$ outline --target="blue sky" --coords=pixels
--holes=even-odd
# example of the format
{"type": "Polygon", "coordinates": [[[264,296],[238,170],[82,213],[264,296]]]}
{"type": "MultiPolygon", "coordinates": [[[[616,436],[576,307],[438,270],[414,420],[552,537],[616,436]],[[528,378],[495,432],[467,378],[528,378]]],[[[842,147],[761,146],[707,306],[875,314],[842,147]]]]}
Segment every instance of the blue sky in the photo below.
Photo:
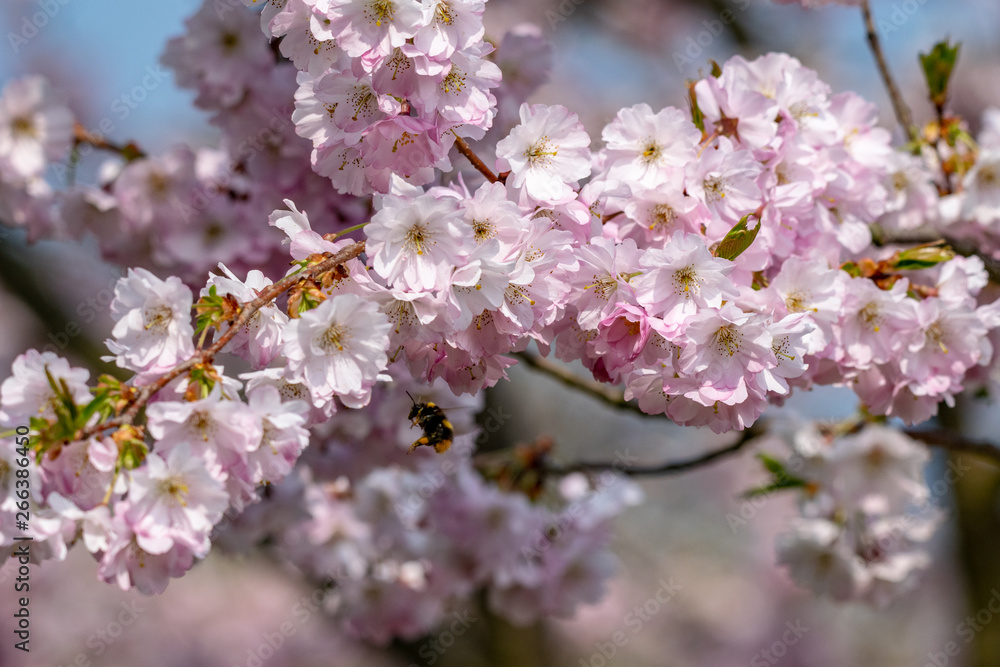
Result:
{"type": "MultiPolygon", "coordinates": [[[[129,93],[156,66],[167,39],[183,31],[183,20],[198,9],[201,0],[154,2],[139,0],[3,0],[0,10],[0,82],[29,71],[43,71],[72,93],[74,106],[86,125],[93,127],[106,116],[115,121],[115,139],[136,138],[147,149],[158,152],[180,138],[211,138],[204,115],[191,107],[192,93],[175,88],[172,78],[157,86],[121,121],[121,95],[129,93]],[[40,16],[48,23],[14,54],[9,33],[19,34],[47,5],[53,17],[40,16]]],[[[785,49],[819,69],[835,90],[852,88],[883,106],[888,106],[864,42],[857,9],[834,7],[810,12],[764,0],[754,0],[743,16],[754,31],[767,37],[770,49],[785,49]]],[[[560,52],[555,76],[586,80],[591,93],[600,88],[601,99],[619,99],[625,105],[644,99],[651,102],[678,102],[675,92],[681,79],[672,62],[658,62],[647,53],[630,50],[620,42],[594,33],[595,25],[572,31],[549,31],[560,52]]],[[[882,35],[893,66],[902,82],[919,75],[915,54],[946,34],[965,41],[970,49],[996,49],[992,32],[1000,22],[1000,4],[993,0],[965,0],[960,4],[946,0],[873,0],[875,15],[883,21],[902,20],[897,29],[882,35]]],[[[736,51],[726,34],[703,55],[723,60],[736,51]]],[[[742,7],[744,0],[729,0],[727,4],[742,7]]],[[[674,48],[665,40],[663,56],[674,48]]]]}
{"type": "Polygon", "coordinates": [[[0,54],[0,81],[26,72],[43,71],[73,91],[75,106],[86,125],[95,126],[102,118],[109,117],[115,121],[115,138],[138,138],[143,146],[155,150],[168,146],[176,139],[178,126],[189,132],[205,131],[204,115],[192,108],[193,94],[175,87],[172,76],[145,93],[145,99],[133,109],[123,105],[120,96],[129,93],[147,77],[149,67],[156,68],[167,39],[183,31],[183,20],[198,8],[200,0],[176,0],[169,2],[125,0],[5,0],[0,11],[0,33],[3,37],[0,54]],[[26,44],[19,44],[16,54],[9,34],[31,34],[24,22],[42,23],[42,4],[48,4],[52,16],[26,44]],[[171,132],[156,133],[155,128],[170,125],[171,132]],[[128,110],[128,116],[122,120],[123,108],[128,110]]]}

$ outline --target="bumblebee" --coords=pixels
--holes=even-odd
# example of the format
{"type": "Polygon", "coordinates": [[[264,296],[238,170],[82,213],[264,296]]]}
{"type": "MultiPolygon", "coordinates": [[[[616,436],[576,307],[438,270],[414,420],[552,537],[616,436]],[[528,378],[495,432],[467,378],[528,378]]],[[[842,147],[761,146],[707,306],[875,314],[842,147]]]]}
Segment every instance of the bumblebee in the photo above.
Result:
{"type": "Polygon", "coordinates": [[[437,453],[444,453],[450,448],[454,435],[454,430],[452,425],[445,415],[442,409],[432,402],[418,403],[410,396],[413,405],[408,416],[411,422],[411,426],[419,426],[423,431],[423,435],[413,443],[407,453],[412,451],[419,446],[432,446],[437,453]]]}

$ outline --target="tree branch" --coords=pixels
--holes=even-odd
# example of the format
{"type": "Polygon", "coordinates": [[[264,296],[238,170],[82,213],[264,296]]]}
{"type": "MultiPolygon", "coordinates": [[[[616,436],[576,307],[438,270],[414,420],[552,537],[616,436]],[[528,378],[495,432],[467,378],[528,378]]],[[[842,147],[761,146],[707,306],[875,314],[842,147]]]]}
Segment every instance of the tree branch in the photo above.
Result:
{"type": "Polygon", "coordinates": [[[260,291],[258,297],[244,304],[238,317],[220,337],[209,347],[196,353],[161,376],[154,382],[141,388],[138,394],[123,413],[119,417],[97,424],[82,431],[78,440],[82,440],[105,430],[131,424],[139,412],[153,396],[175,379],[198,365],[209,363],[228,343],[258,311],[300,281],[332,269],[341,264],[360,255],[364,250],[366,242],[360,241],[344,248],[337,253],[296,273],[287,276],[260,291]]]}
{"type": "Polygon", "coordinates": [[[0,228],[0,282],[35,315],[43,328],[50,333],[63,332],[67,340],[64,349],[62,344],[56,346],[75,355],[95,369],[114,374],[120,369],[101,361],[101,355],[107,352],[106,348],[93,340],[86,331],[71,336],[65,333],[69,323],[74,323],[73,316],[58,305],[59,301],[49,288],[54,282],[40,279],[41,273],[36,274],[34,268],[39,265],[39,257],[31,247],[23,244],[11,230],[14,226],[0,228]]]}
{"type": "Polygon", "coordinates": [[[745,430],[735,442],[727,446],[692,458],[650,465],[628,465],[620,462],[596,461],[583,461],[565,465],[548,465],[545,469],[548,474],[557,475],[565,475],[577,472],[592,472],[611,471],[632,477],[676,474],[708,465],[715,461],[737,453],[766,431],[766,421],[761,420],[745,430]]]}
{"type": "Polygon", "coordinates": [[[455,144],[459,152],[466,157],[475,168],[491,183],[495,183],[500,181],[497,175],[492,172],[489,168],[472,150],[466,141],[462,138],[456,135],[456,140],[455,144]]]}
{"type": "Polygon", "coordinates": [[[74,139],[77,144],[85,143],[91,145],[96,148],[120,154],[128,160],[146,157],[146,153],[143,151],[133,142],[123,145],[114,143],[109,141],[105,138],[95,135],[86,130],[78,121],[74,126],[74,139]]]}
{"type": "MultiPolygon", "coordinates": [[[[563,465],[550,464],[545,466],[546,473],[554,475],[565,475],[576,472],[596,472],[609,470],[630,476],[649,476],[673,474],[697,468],[738,452],[752,440],[765,432],[765,422],[761,420],[743,432],[738,440],[729,446],[689,459],[649,465],[628,465],[621,462],[584,461],[563,465]]],[[[547,359],[524,352],[520,352],[513,355],[530,367],[546,374],[565,385],[582,392],[612,407],[633,412],[646,417],[654,416],[643,412],[637,404],[627,401],[621,391],[577,375],[570,370],[547,359]]]]}
{"type": "Polygon", "coordinates": [[[972,453],[989,461],[994,464],[1000,466],[1000,447],[993,443],[988,441],[968,438],[955,431],[944,429],[925,430],[908,428],[902,431],[910,437],[921,441],[929,445],[951,451],[972,453]]]}
{"type": "Polygon", "coordinates": [[[913,125],[911,114],[889,69],[888,64],[880,43],[871,11],[870,0],[862,0],[861,7],[867,34],[867,39],[880,73],[889,95],[896,117],[910,141],[914,142],[918,141],[917,132],[913,125]]]}
{"type": "MultiPolygon", "coordinates": [[[[692,458],[658,464],[642,465],[627,465],[617,461],[582,461],[563,465],[553,464],[545,466],[545,473],[553,475],[566,475],[578,472],[590,473],[606,471],[611,471],[632,477],[676,474],[708,465],[717,460],[738,453],[756,438],[764,434],[767,428],[765,420],[761,420],[741,433],[740,438],[730,445],[692,458]]],[[[955,452],[969,452],[989,461],[995,465],[1000,466],[1000,447],[988,441],[969,439],[955,432],[944,429],[927,430],[913,429],[902,429],[905,434],[928,445],[955,452]]]]}
{"type": "MultiPolygon", "coordinates": [[[[763,433],[762,419],[745,431],[740,439],[732,445],[693,459],[656,465],[632,467],[610,462],[580,462],[563,466],[554,466],[546,469],[551,474],[567,474],[571,472],[597,471],[614,469],[628,475],[652,475],[673,473],[695,468],[740,450],[749,441],[763,433]]],[[[524,352],[520,352],[513,355],[530,367],[546,374],[565,385],[584,393],[614,408],[627,410],[646,417],[657,416],[645,413],[636,404],[625,400],[623,393],[613,388],[577,375],[570,370],[547,359],[524,352]]],[[[948,450],[969,452],[1000,465],[1000,447],[991,442],[966,438],[957,433],[943,429],[927,430],[909,428],[902,431],[907,435],[928,445],[948,450]]]]}
{"type": "Polygon", "coordinates": [[[651,416],[641,410],[637,404],[627,401],[621,391],[601,383],[581,377],[569,369],[547,359],[525,352],[517,352],[512,355],[528,366],[546,374],[565,385],[587,394],[596,399],[614,408],[631,411],[644,416],[651,416]]]}

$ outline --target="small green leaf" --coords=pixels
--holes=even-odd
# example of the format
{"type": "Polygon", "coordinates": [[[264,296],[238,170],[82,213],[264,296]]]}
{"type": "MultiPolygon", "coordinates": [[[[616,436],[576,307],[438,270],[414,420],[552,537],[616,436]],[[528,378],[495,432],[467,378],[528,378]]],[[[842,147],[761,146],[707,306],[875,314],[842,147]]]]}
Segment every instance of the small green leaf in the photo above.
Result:
{"type": "Polygon", "coordinates": [[[94,398],[80,411],[79,420],[81,426],[86,426],[90,419],[95,414],[101,414],[103,415],[110,414],[111,409],[110,400],[110,391],[106,388],[97,392],[94,398]]]}
{"type": "Polygon", "coordinates": [[[704,135],[705,131],[704,119],[704,115],[699,106],[697,100],[697,96],[694,88],[696,83],[696,82],[690,80],[687,82],[689,101],[689,105],[691,112],[693,122],[704,135]]]}
{"type": "Polygon", "coordinates": [[[50,426],[49,422],[43,418],[39,417],[29,417],[29,424],[30,430],[35,432],[40,433],[46,429],[50,426]]]}
{"type": "Polygon", "coordinates": [[[722,74],[722,70],[718,63],[714,60],[708,60],[712,67],[711,71],[711,75],[716,78],[720,77],[722,74]]]}
{"type": "Polygon", "coordinates": [[[194,307],[197,312],[195,333],[199,334],[206,329],[214,324],[221,312],[222,306],[222,299],[217,294],[216,286],[212,285],[209,289],[209,293],[200,298],[194,307]]]}
{"type": "Polygon", "coordinates": [[[211,370],[205,367],[195,367],[190,371],[189,376],[191,385],[197,385],[200,389],[200,395],[202,398],[206,397],[210,394],[216,383],[216,376],[213,369],[211,370]]]}
{"type": "Polygon", "coordinates": [[[319,306],[322,301],[316,298],[316,296],[308,291],[303,291],[298,305],[297,312],[300,315],[314,309],[319,306]]]}
{"type": "Polygon", "coordinates": [[[144,444],[138,441],[129,441],[123,448],[121,455],[121,465],[126,469],[133,470],[139,467],[146,458],[147,450],[144,444]]]}
{"type": "Polygon", "coordinates": [[[758,453],[757,457],[768,471],[775,475],[785,475],[785,468],[783,463],[777,459],[765,453],[758,453]]]}
{"type": "Polygon", "coordinates": [[[952,46],[948,39],[934,45],[929,53],[921,53],[920,58],[932,103],[939,108],[943,108],[947,99],[949,82],[961,47],[960,43],[952,46]]]}
{"type": "Polygon", "coordinates": [[[770,494],[777,491],[781,490],[797,488],[802,488],[806,486],[806,481],[798,479],[788,479],[790,480],[778,481],[759,487],[753,488],[743,493],[743,498],[752,498],[770,494]]]}
{"type": "Polygon", "coordinates": [[[915,270],[933,267],[939,263],[951,260],[955,256],[955,252],[949,247],[943,244],[917,246],[901,251],[893,264],[893,268],[897,270],[915,270]]]}
{"type": "Polygon", "coordinates": [[[843,270],[853,277],[861,277],[863,274],[860,268],[856,263],[848,261],[842,264],[841,269],[843,270]]]}
{"type": "Polygon", "coordinates": [[[714,253],[716,257],[730,260],[734,260],[748,248],[754,241],[760,229],[760,220],[758,219],[757,224],[752,231],[747,229],[747,221],[753,214],[746,215],[728,232],[726,236],[717,246],[714,253]]]}
{"type": "Polygon", "coordinates": [[[771,474],[773,478],[771,482],[763,486],[752,489],[745,494],[746,497],[753,497],[769,493],[778,490],[792,488],[801,488],[807,485],[806,480],[790,474],[783,462],[765,453],[758,453],[757,457],[771,474]]]}

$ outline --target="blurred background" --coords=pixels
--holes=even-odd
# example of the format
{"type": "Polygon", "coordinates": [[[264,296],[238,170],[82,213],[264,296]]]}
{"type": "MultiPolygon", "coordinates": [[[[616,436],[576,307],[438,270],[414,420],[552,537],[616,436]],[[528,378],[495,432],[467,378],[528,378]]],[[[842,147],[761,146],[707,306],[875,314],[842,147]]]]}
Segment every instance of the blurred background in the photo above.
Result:
{"type": "MultiPolygon", "coordinates": [[[[96,580],[94,562],[79,548],[63,563],[49,562],[31,574],[31,655],[11,649],[12,566],[0,568],[0,665],[147,665],[151,667],[383,665],[727,666],[732,665],[887,666],[1000,665],[1000,619],[990,609],[991,599],[1000,600],[998,471],[966,454],[959,461],[936,454],[932,483],[952,464],[971,467],[958,483],[934,495],[948,518],[933,544],[935,561],[922,586],[885,609],[830,603],[794,587],[775,563],[773,540],[795,513],[790,498],[774,497],[750,506],[738,495],[763,479],[749,452],[686,475],[642,480],[648,501],[619,520],[615,548],[621,567],[602,604],[582,609],[574,619],[551,619],[528,628],[512,627],[472,602],[463,615],[422,641],[374,648],[355,643],[317,613],[304,613],[316,592],[280,565],[214,554],[155,599],[124,592],[96,580]],[[966,633],[970,616],[980,629],[966,633]]],[[[506,30],[524,21],[538,24],[556,49],[553,75],[533,101],[564,104],[579,115],[595,138],[620,107],[639,103],[685,106],[684,81],[737,53],[751,58],[769,51],[787,51],[817,71],[837,91],[851,88],[881,106],[886,127],[896,126],[867,47],[858,9],[835,6],[813,11],[763,0],[529,0],[489,0],[486,17],[487,36],[497,42],[506,30]]],[[[44,73],[67,94],[84,127],[111,117],[116,141],[136,140],[154,154],[177,142],[214,143],[215,131],[168,75],[133,106],[120,101],[153,70],[168,37],[182,32],[182,20],[201,6],[198,0],[151,3],[120,0],[6,0],[0,7],[0,84],[24,73],[44,73]]],[[[53,344],[76,362],[98,368],[99,344],[112,326],[106,307],[120,268],[101,263],[95,244],[26,243],[20,234],[0,230],[0,368],[27,348],[53,344]]],[[[535,374],[514,368],[510,382],[488,393],[489,406],[514,416],[488,438],[490,448],[552,436],[563,451],[594,456],[612,443],[649,462],[683,457],[726,440],[654,419],[642,420],[612,411],[535,374]]],[[[976,128],[983,108],[1000,104],[1000,4],[992,0],[872,0],[886,54],[918,121],[930,119],[931,109],[923,100],[917,54],[945,36],[964,43],[951,106],[976,128]]],[[[851,397],[833,389],[796,397],[782,411],[827,418],[845,417],[854,407],[851,397]]],[[[995,405],[971,404],[961,408],[961,423],[973,436],[996,433],[995,405]]]]}

